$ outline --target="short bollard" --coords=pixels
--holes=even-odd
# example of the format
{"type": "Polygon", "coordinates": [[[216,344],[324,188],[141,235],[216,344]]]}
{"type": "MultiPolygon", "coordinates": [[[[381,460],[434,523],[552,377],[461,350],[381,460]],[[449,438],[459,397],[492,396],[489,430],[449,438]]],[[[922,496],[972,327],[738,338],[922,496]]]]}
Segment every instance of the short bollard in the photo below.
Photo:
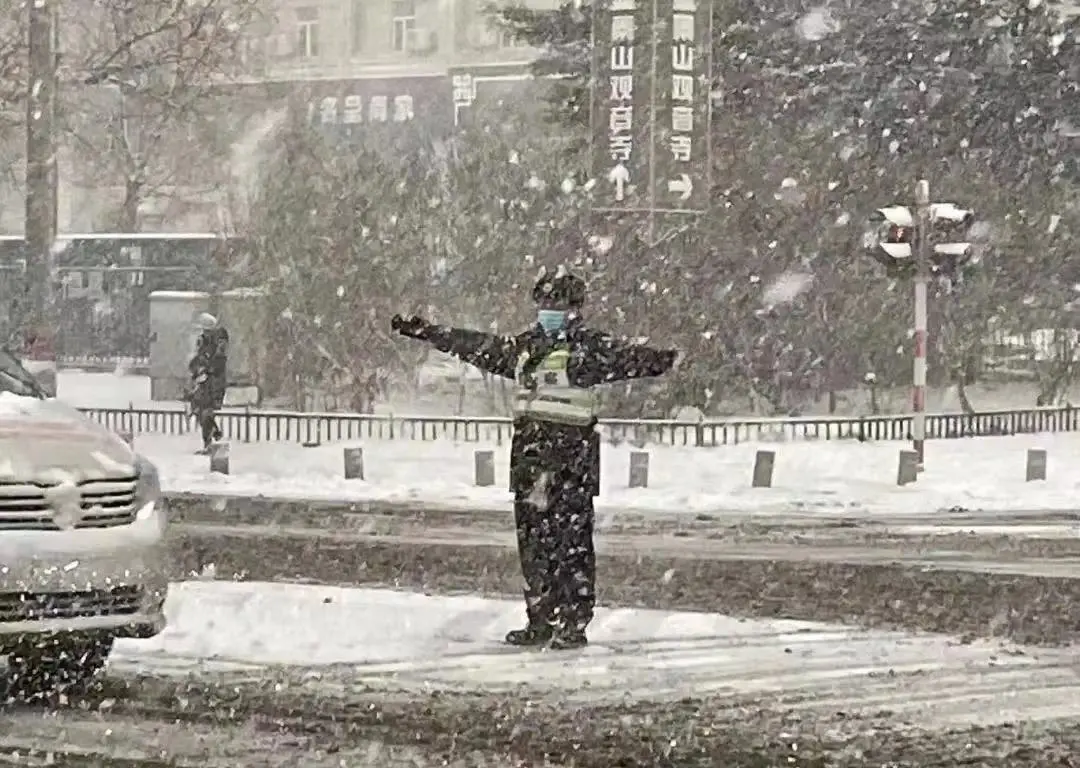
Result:
{"type": "Polygon", "coordinates": [[[490,487],[495,485],[495,470],[494,451],[488,450],[476,450],[474,456],[474,469],[475,485],[479,487],[490,487]]]}
{"type": "Polygon", "coordinates": [[[913,483],[917,480],[918,472],[918,454],[916,451],[900,450],[899,457],[897,479],[897,485],[902,486],[913,483]]]}
{"type": "Polygon", "coordinates": [[[647,452],[639,451],[632,451],[629,456],[629,488],[648,488],[649,455],[647,452]]]}
{"type": "Polygon", "coordinates": [[[364,480],[364,472],[363,451],[362,447],[346,447],[343,451],[344,473],[345,479],[351,479],[364,480]]]}
{"type": "Polygon", "coordinates": [[[230,447],[228,443],[216,443],[211,446],[210,451],[210,472],[218,474],[228,475],[230,471],[230,447]]]}
{"type": "Polygon", "coordinates": [[[1025,480],[1028,482],[1037,481],[1045,481],[1047,478],[1047,452],[1043,449],[1030,449],[1027,451],[1025,480]]]}
{"type": "Polygon", "coordinates": [[[760,450],[756,452],[752,480],[752,487],[757,488],[771,488],[773,474],[775,463],[775,451],[760,450]]]}

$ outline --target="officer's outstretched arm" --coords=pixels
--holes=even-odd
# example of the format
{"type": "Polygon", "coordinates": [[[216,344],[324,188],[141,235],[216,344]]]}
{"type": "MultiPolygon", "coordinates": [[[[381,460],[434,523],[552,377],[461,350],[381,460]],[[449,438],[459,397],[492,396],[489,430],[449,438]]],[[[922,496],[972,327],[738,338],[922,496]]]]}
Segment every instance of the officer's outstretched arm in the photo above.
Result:
{"type": "Polygon", "coordinates": [[[678,351],[658,349],[605,334],[597,333],[590,339],[586,367],[588,372],[582,385],[587,386],[626,380],[659,376],[668,372],[674,365],[678,357],[678,351]]]}
{"type": "Polygon", "coordinates": [[[441,352],[449,353],[489,374],[514,380],[518,356],[519,344],[514,337],[500,336],[475,330],[433,325],[429,327],[426,340],[441,352]]]}

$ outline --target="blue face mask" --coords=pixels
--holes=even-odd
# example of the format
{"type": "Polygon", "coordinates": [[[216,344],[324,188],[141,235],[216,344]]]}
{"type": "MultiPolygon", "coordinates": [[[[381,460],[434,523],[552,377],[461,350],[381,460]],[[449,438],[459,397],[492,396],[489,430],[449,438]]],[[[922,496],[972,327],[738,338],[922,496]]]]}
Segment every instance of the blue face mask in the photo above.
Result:
{"type": "Polygon", "coordinates": [[[546,332],[553,333],[563,329],[565,326],[568,312],[560,310],[548,310],[542,309],[538,311],[538,322],[546,332]]]}

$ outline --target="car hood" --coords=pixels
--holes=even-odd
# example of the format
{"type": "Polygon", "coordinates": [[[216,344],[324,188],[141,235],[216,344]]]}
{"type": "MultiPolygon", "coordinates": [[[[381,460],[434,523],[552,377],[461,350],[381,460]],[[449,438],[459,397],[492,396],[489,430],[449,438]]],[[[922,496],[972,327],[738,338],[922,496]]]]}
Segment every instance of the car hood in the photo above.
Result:
{"type": "Polygon", "coordinates": [[[136,456],[129,446],[115,434],[80,414],[75,408],[56,400],[40,400],[0,392],[0,481],[23,481],[55,482],[130,477],[135,473],[136,456]]]}

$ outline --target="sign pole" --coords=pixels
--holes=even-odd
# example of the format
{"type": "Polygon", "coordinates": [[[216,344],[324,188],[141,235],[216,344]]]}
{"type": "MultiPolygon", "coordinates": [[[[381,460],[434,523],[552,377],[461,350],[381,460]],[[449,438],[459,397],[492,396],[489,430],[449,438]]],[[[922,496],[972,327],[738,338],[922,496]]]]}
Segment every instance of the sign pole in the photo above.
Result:
{"type": "Polygon", "coordinates": [[[646,244],[651,247],[655,244],[657,159],[658,146],[657,119],[658,95],[658,69],[660,50],[660,15],[659,0],[651,0],[651,45],[649,87],[650,92],[648,109],[649,119],[648,127],[649,147],[648,187],[649,191],[646,234],[646,244]]]}

